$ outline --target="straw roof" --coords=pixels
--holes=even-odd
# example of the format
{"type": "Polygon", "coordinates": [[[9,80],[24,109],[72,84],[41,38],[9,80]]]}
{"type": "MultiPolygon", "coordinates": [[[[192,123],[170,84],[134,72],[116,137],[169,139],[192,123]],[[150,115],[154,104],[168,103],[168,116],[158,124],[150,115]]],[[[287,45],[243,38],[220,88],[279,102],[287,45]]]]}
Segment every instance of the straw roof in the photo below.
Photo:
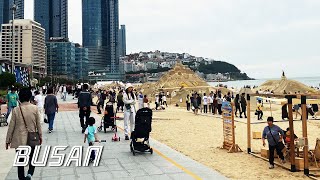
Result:
{"type": "Polygon", "coordinates": [[[288,79],[283,75],[281,79],[282,80],[271,80],[267,81],[261,85],[258,89],[264,91],[271,90],[269,91],[274,91],[274,93],[279,94],[283,94],[284,92],[293,94],[293,93],[301,91],[299,92],[302,93],[318,93],[318,91],[300,82],[294,80],[290,80],[288,79]]]}

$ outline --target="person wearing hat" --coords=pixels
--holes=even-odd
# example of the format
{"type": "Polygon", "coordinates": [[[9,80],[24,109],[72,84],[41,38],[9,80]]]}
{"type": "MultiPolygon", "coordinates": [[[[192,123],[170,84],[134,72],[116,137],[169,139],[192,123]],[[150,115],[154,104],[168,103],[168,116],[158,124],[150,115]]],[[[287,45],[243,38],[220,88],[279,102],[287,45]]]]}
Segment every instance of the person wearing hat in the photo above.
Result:
{"type": "Polygon", "coordinates": [[[129,83],[127,83],[125,88],[125,92],[123,95],[123,101],[125,105],[124,110],[124,124],[125,136],[125,140],[129,140],[129,135],[128,137],[129,131],[128,123],[130,122],[130,131],[131,133],[134,129],[135,123],[135,117],[136,113],[135,104],[136,97],[133,91],[133,86],[129,83]]]}
{"type": "Polygon", "coordinates": [[[274,151],[276,150],[277,153],[281,160],[281,163],[285,163],[284,156],[282,152],[284,145],[282,142],[284,134],[283,130],[278,126],[273,123],[274,122],[274,118],[272,117],[268,117],[267,120],[268,126],[265,127],[263,131],[262,138],[263,145],[264,147],[266,146],[265,139],[267,139],[269,147],[269,162],[270,164],[269,169],[273,169],[274,167],[274,151]]]}

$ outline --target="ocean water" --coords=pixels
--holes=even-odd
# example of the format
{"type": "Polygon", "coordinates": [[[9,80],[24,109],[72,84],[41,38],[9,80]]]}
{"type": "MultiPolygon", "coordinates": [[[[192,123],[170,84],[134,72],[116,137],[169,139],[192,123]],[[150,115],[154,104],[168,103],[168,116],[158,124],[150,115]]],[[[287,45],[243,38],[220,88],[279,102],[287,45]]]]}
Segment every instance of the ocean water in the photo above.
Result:
{"type": "MultiPolygon", "coordinates": [[[[241,80],[237,81],[219,82],[207,82],[212,86],[216,86],[219,84],[227,85],[228,87],[232,87],[236,89],[240,89],[243,87],[248,85],[252,87],[255,86],[259,86],[268,80],[280,80],[278,79],[258,79],[256,80],[241,80]]],[[[309,86],[318,87],[320,87],[320,77],[300,77],[296,78],[287,78],[289,79],[296,80],[309,86]]]]}

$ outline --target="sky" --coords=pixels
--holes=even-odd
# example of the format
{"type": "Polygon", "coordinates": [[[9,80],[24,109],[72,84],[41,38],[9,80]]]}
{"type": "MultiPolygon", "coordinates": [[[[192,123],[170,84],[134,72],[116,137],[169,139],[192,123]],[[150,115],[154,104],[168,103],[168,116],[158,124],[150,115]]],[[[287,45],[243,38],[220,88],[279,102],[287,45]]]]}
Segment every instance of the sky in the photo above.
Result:
{"type": "MultiPolygon", "coordinates": [[[[127,40],[127,53],[158,50],[167,52],[188,53],[195,56],[224,61],[234,64],[242,71],[254,78],[280,78],[283,69],[289,77],[320,77],[320,10],[320,0],[314,0],[198,0],[119,0],[120,7],[120,24],[126,24],[127,40]]],[[[82,43],[81,0],[69,0],[69,37],[71,41],[82,43]]],[[[33,0],[25,0],[25,18],[33,19],[33,0]]]]}

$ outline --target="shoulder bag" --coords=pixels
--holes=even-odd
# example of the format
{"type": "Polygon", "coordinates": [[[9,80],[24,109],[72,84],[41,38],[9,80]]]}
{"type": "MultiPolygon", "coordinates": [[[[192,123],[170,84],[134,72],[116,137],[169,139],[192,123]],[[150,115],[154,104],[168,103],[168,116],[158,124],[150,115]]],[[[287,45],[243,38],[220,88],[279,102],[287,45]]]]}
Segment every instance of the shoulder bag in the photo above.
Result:
{"type": "Polygon", "coordinates": [[[29,132],[24,116],[22,111],[21,106],[19,106],[23,119],[25,126],[28,132],[27,141],[27,145],[31,146],[32,147],[36,147],[34,146],[40,145],[40,138],[39,133],[37,127],[34,128],[36,128],[36,132],[29,132]]]}
{"type": "Polygon", "coordinates": [[[271,128],[268,126],[270,133],[274,141],[277,145],[278,147],[279,145],[279,147],[282,151],[285,147],[283,143],[282,144],[282,140],[281,142],[277,142],[274,137],[271,131],[271,128]]]}

